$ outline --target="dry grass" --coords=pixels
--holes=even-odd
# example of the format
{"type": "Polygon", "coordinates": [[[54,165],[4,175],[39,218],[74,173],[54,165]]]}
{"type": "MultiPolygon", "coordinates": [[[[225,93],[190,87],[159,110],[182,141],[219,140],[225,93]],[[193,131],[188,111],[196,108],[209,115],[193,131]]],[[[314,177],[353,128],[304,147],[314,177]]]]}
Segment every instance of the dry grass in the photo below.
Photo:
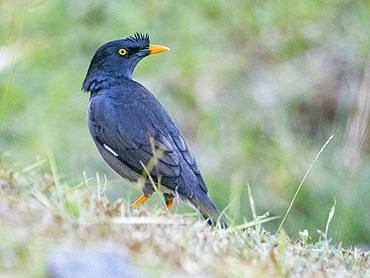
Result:
{"type": "Polygon", "coordinates": [[[205,224],[203,220],[190,216],[167,214],[163,209],[150,209],[144,206],[138,210],[132,211],[127,203],[120,200],[110,204],[104,195],[102,187],[83,184],[72,188],[59,182],[52,174],[39,175],[33,167],[17,171],[4,167],[0,171],[0,220],[1,224],[0,237],[0,273],[7,275],[41,277],[46,275],[46,263],[48,255],[53,250],[74,248],[78,246],[87,246],[98,249],[103,245],[113,245],[124,253],[130,262],[143,272],[145,277],[209,277],[278,277],[282,276],[295,277],[362,277],[370,274],[369,252],[365,253],[357,249],[347,250],[340,247],[330,246],[330,241],[325,238],[318,242],[313,242],[307,233],[302,232],[299,239],[295,240],[288,238],[283,231],[276,236],[270,235],[259,226],[257,232],[253,228],[221,230],[213,229],[205,224]]]}

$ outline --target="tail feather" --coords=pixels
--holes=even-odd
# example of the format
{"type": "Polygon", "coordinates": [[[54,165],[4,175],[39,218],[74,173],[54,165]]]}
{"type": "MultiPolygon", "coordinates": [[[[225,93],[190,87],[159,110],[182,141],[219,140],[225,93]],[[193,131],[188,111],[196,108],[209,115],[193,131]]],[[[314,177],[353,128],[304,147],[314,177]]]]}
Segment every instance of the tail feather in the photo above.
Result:
{"type": "Polygon", "coordinates": [[[219,210],[212,200],[210,196],[206,193],[204,193],[200,199],[200,196],[195,196],[199,194],[194,194],[193,198],[190,199],[190,201],[197,209],[207,221],[208,224],[215,227],[218,226],[224,229],[228,228],[227,222],[225,216],[221,214],[219,210]]]}

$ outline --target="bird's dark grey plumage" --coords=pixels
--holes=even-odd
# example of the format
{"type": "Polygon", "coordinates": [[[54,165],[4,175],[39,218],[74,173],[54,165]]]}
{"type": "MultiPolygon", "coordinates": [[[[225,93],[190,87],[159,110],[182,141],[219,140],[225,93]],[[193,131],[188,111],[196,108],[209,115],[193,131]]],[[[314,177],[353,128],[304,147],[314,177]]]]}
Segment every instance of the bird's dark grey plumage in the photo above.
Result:
{"type": "MultiPolygon", "coordinates": [[[[83,84],[83,90],[90,93],[90,101],[88,111],[88,124],[91,135],[100,153],[109,166],[124,178],[134,182],[143,176],[147,176],[145,166],[149,164],[153,156],[153,147],[156,158],[156,163],[150,175],[156,184],[160,181],[160,190],[164,192],[166,201],[171,199],[177,192],[181,199],[197,208],[206,220],[215,225],[218,220],[222,227],[227,227],[226,222],[211,199],[194,157],[187,143],[170,117],[158,100],[143,86],[137,82],[132,80],[132,74],[135,67],[141,59],[153,53],[152,52],[148,35],[135,34],[134,36],[121,40],[112,41],[100,47],[94,56],[83,84]]],[[[143,190],[144,196],[150,196],[154,190],[151,182],[147,179],[143,190]]]]}

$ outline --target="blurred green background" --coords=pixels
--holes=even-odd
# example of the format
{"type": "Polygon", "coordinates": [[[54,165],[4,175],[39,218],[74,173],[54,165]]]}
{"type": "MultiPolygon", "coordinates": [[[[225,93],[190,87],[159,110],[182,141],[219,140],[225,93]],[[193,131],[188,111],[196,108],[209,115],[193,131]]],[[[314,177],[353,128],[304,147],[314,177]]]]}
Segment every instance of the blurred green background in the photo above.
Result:
{"type": "MultiPolygon", "coordinates": [[[[321,0],[275,1],[163,1],[21,1],[6,0],[0,2],[0,149],[2,162],[16,164],[25,167],[43,159],[48,160],[48,152],[54,155],[62,181],[72,186],[83,182],[83,171],[96,186],[95,172],[108,177],[108,195],[113,199],[120,197],[132,201],[141,193],[131,188],[105,164],[95,148],[87,129],[86,112],[89,96],[81,92],[81,85],[92,57],[99,46],[109,41],[126,37],[138,31],[150,34],[152,43],[171,47],[170,51],[143,59],[135,70],[134,78],[155,94],[175,121],[191,146],[213,198],[221,209],[233,202],[228,211],[229,216],[239,224],[252,219],[246,184],[250,184],[258,215],[266,214],[284,216],[296,190],[309,166],[328,138],[335,133],[334,138],[319,157],[302,188],[283,228],[290,235],[297,237],[299,231],[307,229],[313,238],[318,239],[317,229],[324,230],[330,209],[336,198],[336,210],[329,231],[334,243],[342,241],[345,246],[370,243],[370,152],[369,141],[370,81],[370,1],[325,1],[321,0]]],[[[266,229],[274,233],[280,224],[280,220],[265,224],[266,229]]],[[[159,199],[151,198],[149,205],[160,205],[159,199]]],[[[181,205],[181,211],[187,210],[181,205]]]]}

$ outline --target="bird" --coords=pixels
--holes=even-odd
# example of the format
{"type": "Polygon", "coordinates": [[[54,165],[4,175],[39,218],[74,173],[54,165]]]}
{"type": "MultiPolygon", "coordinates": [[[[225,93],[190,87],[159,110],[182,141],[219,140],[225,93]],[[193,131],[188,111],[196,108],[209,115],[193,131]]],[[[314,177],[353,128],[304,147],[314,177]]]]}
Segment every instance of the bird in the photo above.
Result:
{"type": "Polygon", "coordinates": [[[112,41],[103,45],[95,52],[82,85],[82,90],[90,95],[87,116],[89,132],[101,156],[110,167],[122,177],[131,182],[137,182],[141,179],[145,180],[142,190],[144,194],[131,206],[134,210],[147,200],[156,191],[163,193],[167,209],[170,210],[174,200],[177,196],[188,205],[198,210],[210,226],[222,228],[228,228],[227,221],[221,213],[211,198],[194,156],[187,142],[169,115],[161,104],[147,88],[132,79],[133,72],[136,66],[144,57],[169,50],[169,48],[163,46],[150,44],[149,34],[136,33],[126,38],[112,41]]]}

